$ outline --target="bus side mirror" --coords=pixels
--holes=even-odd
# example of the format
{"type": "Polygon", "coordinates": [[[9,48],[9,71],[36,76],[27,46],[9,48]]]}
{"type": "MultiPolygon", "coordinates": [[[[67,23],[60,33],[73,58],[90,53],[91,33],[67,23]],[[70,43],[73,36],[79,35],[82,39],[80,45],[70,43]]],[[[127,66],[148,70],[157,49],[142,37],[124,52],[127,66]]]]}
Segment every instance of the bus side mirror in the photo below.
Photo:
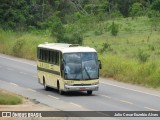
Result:
{"type": "Polygon", "coordinates": [[[102,69],[102,65],[100,60],[98,60],[99,65],[99,69],[102,69]]]}

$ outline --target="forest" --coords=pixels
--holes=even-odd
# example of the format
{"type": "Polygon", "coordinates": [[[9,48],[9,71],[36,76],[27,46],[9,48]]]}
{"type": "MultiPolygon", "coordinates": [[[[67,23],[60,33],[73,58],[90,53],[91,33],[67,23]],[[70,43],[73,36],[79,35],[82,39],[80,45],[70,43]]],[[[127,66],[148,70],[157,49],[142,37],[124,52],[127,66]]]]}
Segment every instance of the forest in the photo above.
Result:
{"type": "Polygon", "coordinates": [[[65,27],[66,25],[79,24],[84,24],[101,22],[109,20],[115,20],[113,19],[124,17],[122,18],[130,17],[134,18],[140,16],[159,17],[160,7],[160,0],[104,0],[1,0],[0,11],[1,16],[0,17],[0,28],[4,30],[12,30],[22,32],[26,31],[43,30],[49,30],[50,34],[56,37],[59,42],[65,42],[69,39],[71,38],[73,42],[77,42],[73,40],[79,38],[81,44],[81,36],[86,28],[78,28],[74,27],[70,28],[65,27]],[[77,35],[77,38],[72,37],[77,35]],[[79,32],[81,34],[78,36],[79,32]],[[70,36],[70,38],[67,37],[70,36]]]}
{"type": "Polygon", "coordinates": [[[0,53],[12,55],[29,59],[36,60],[36,49],[38,44],[46,42],[50,42],[73,43],[93,47],[98,51],[99,58],[102,62],[103,69],[101,71],[101,76],[125,82],[142,85],[148,87],[160,88],[160,35],[160,0],[0,0],[0,53]]]}

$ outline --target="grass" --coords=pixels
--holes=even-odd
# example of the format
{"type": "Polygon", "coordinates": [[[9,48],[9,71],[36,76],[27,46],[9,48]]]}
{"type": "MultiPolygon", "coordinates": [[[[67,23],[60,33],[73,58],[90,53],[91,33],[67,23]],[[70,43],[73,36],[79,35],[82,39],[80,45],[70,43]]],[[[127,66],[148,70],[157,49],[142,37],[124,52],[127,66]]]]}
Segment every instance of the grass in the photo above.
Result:
{"type": "Polygon", "coordinates": [[[22,102],[22,98],[21,98],[18,96],[4,91],[0,90],[0,105],[15,105],[23,103],[22,102]]]}
{"type": "MultiPolygon", "coordinates": [[[[152,56],[153,57],[158,57],[157,59],[159,59],[159,53],[160,48],[159,43],[160,45],[160,39],[159,35],[160,31],[153,31],[151,35],[150,36],[151,30],[151,26],[148,19],[141,18],[137,18],[137,20],[135,20],[127,19],[127,23],[130,24],[129,29],[132,29],[132,31],[126,31],[125,29],[127,25],[125,22],[126,22],[126,19],[118,20],[117,19],[117,23],[122,24],[119,26],[121,26],[119,31],[118,36],[115,37],[110,34],[110,32],[105,32],[104,34],[97,36],[93,34],[89,34],[91,35],[85,38],[84,44],[90,46],[94,47],[100,52],[102,48],[104,43],[106,43],[110,45],[110,49],[106,49],[106,51],[104,52],[111,54],[118,55],[128,58],[136,58],[139,50],[140,49],[150,54],[152,60],[152,56]]],[[[154,59],[156,58],[153,58],[154,59]]]]}
{"type": "MultiPolygon", "coordinates": [[[[157,31],[152,30],[150,20],[146,17],[142,17],[134,19],[129,18],[123,19],[125,18],[114,20],[115,23],[119,25],[119,32],[117,36],[115,37],[111,35],[110,31],[105,31],[103,34],[99,35],[94,34],[94,32],[90,31],[85,39],[84,42],[85,45],[93,47],[99,52],[99,58],[102,62],[103,68],[101,71],[101,76],[106,77],[110,77],[116,79],[116,80],[145,86],[150,87],[156,88],[160,88],[160,61],[159,63],[160,55],[160,27],[159,25],[159,30],[157,31]]],[[[110,21],[106,23],[104,22],[102,26],[104,27],[106,26],[110,26],[112,21],[110,21]]]]}
{"type": "Polygon", "coordinates": [[[22,57],[28,59],[36,60],[36,51],[38,44],[46,42],[52,42],[56,41],[52,38],[45,35],[38,35],[30,33],[17,33],[10,31],[6,31],[0,30],[0,52],[4,54],[13,55],[18,57],[22,57]]]}
{"type": "Polygon", "coordinates": [[[151,87],[156,88],[160,87],[160,62],[158,61],[148,61],[144,63],[142,63],[135,59],[126,59],[122,57],[111,55],[100,55],[99,58],[100,58],[102,62],[103,68],[101,71],[101,76],[106,77],[115,78],[113,79],[129,83],[141,85],[148,87],[151,87]]]}
{"type": "MultiPolygon", "coordinates": [[[[112,36],[110,32],[105,32],[104,34],[100,35],[94,35],[93,33],[86,37],[85,41],[85,45],[91,46],[95,48],[99,51],[99,58],[100,58],[102,62],[103,68],[101,71],[101,76],[106,77],[111,77],[119,81],[127,82],[130,83],[137,84],[149,87],[158,88],[160,87],[160,61],[159,63],[160,55],[160,29],[157,31],[152,31],[152,34],[151,31],[151,24],[149,19],[145,17],[141,17],[133,20],[131,18],[115,20],[115,23],[119,24],[120,26],[118,35],[116,37],[112,36]],[[105,46],[103,45],[106,44],[105,46]]],[[[105,27],[105,22],[104,25],[105,27]]]]}
{"type": "MultiPolygon", "coordinates": [[[[149,18],[145,17],[140,17],[135,19],[129,18],[120,18],[113,21],[119,26],[119,31],[117,36],[112,36],[110,32],[110,26],[112,23],[112,21],[107,21],[100,23],[94,24],[95,26],[89,31],[84,34],[84,45],[87,46],[93,47],[97,50],[99,54],[99,58],[101,59],[103,67],[101,71],[101,76],[106,77],[111,77],[117,80],[130,83],[143,85],[144,86],[156,88],[160,88],[160,61],[159,63],[160,55],[160,24],[155,32],[151,27],[151,22],[149,18]]],[[[36,60],[36,48],[38,44],[46,42],[53,42],[56,41],[52,38],[43,34],[43,35],[37,34],[39,35],[28,33],[24,33],[18,34],[14,32],[10,31],[6,31],[0,30],[0,52],[3,53],[25,58],[30,59],[36,60]]]]}

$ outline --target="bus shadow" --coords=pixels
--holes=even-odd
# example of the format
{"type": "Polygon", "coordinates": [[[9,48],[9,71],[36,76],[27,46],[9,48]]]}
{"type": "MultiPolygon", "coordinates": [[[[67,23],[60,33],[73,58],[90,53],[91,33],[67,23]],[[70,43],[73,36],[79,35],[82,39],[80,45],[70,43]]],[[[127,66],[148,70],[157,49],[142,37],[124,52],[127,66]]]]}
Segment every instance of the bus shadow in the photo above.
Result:
{"type": "MultiPolygon", "coordinates": [[[[79,96],[95,96],[94,93],[92,95],[88,95],[86,91],[70,91],[68,92],[64,92],[62,96],[70,97],[79,96]]],[[[59,94],[59,91],[56,89],[50,88],[50,90],[49,91],[59,94]]]]}
{"type": "Polygon", "coordinates": [[[95,96],[93,95],[89,95],[85,92],[75,91],[70,92],[72,91],[68,92],[66,92],[65,91],[64,96],[70,97],[79,96],[95,96]]]}
{"type": "MultiPolygon", "coordinates": [[[[98,96],[96,94],[92,93],[92,95],[88,95],[86,91],[71,91],[69,92],[64,92],[64,94],[60,96],[72,97],[77,96],[98,96]]],[[[58,90],[53,88],[49,88],[49,90],[45,91],[47,90],[41,89],[36,90],[42,93],[46,94],[46,92],[51,93],[59,94],[60,95],[58,90]]]]}

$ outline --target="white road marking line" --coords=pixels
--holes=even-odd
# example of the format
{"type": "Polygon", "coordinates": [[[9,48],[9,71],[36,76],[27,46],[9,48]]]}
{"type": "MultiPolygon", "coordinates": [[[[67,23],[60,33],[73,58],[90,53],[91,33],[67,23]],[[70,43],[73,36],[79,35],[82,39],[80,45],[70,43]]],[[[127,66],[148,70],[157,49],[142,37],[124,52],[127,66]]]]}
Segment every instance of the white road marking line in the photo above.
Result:
{"type": "Polygon", "coordinates": [[[109,96],[103,95],[99,95],[110,99],[112,98],[109,96]]]}
{"type": "Polygon", "coordinates": [[[141,93],[153,96],[155,96],[160,98],[160,96],[158,95],[145,92],[144,92],[137,90],[132,89],[120,86],[111,84],[110,83],[100,82],[101,83],[108,85],[117,87],[129,90],[141,93]]]}
{"type": "Polygon", "coordinates": [[[10,82],[10,84],[17,86],[19,86],[17,84],[10,82]]]}
{"type": "Polygon", "coordinates": [[[22,72],[18,72],[21,74],[26,74],[28,73],[22,72]]]}
{"type": "MultiPolygon", "coordinates": [[[[117,100],[123,102],[123,103],[132,104],[134,103],[124,100],[117,100]]],[[[99,95],[110,99],[112,98],[109,96],[103,95],[99,95]]]]}
{"type": "Polygon", "coordinates": [[[12,71],[14,70],[11,68],[6,68],[7,70],[12,71]]]}
{"type": "Polygon", "coordinates": [[[118,100],[124,103],[131,104],[132,104],[134,103],[124,100],[118,100]]]}
{"type": "Polygon", "coordinates": [[[69,103],[78,107],[82,107],[82,106],[72,102],[69,103]]]}
{"type": "Polygon", "coordinates": [[[160,111],[149,107],[143,107],[145,108],[152,111],[160,111]]]}
{"type": "Polygon", "coordinates": [[[12,58],[5,57],[3,56],[4,57],[0,56],[2,58],[14,61],[26,64],[33,66],[37,66],[35,65],[30,63],[19,61],[21,60],[16,60],[12,58]]]}
{"type": "Polygon", "coordinates": [[[60,99],[59,98],[49,95],[46,96],[56,99],[60,99]]]}
{"type": "Polygon", "coordinates": [[[30,88],[28,88],[26,89],[33,92],[37,92],[37,91],[30,88]]]}

